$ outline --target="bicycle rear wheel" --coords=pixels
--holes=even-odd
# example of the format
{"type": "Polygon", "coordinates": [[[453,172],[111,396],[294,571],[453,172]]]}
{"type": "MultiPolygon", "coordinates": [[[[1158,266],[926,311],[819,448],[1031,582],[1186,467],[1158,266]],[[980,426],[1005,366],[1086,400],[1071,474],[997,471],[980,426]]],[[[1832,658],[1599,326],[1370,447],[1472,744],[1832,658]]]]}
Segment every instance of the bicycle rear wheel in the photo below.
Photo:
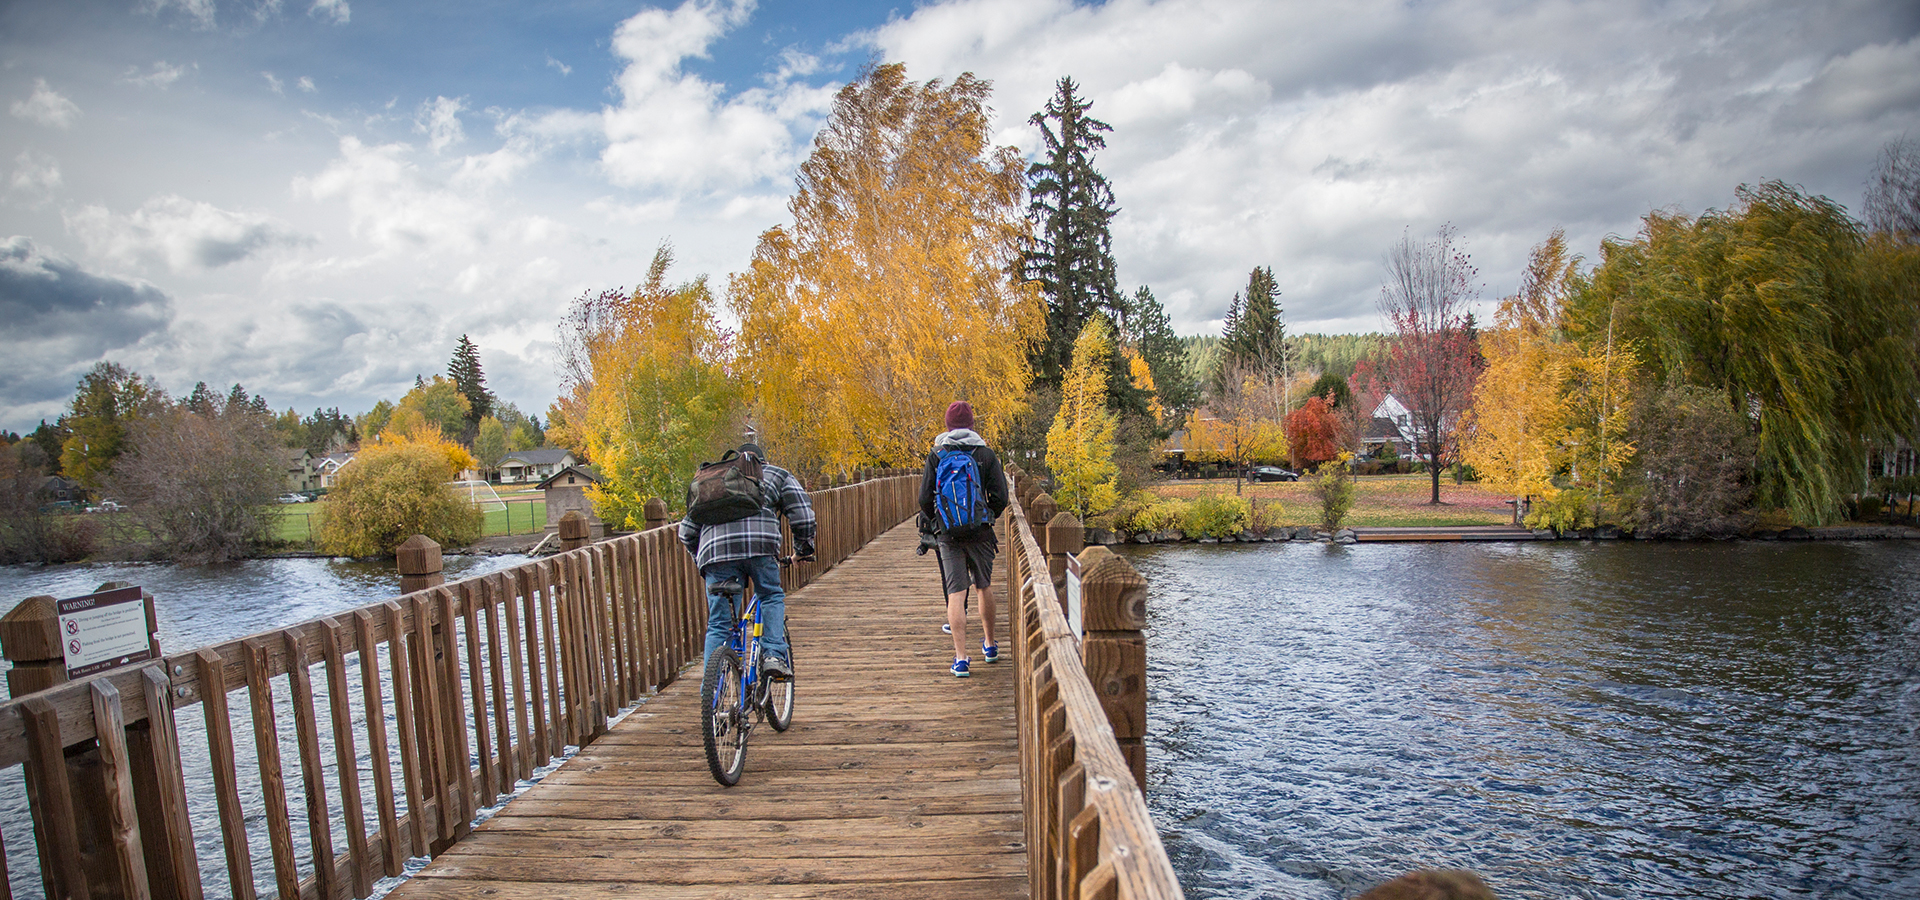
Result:
{"type": "MultiPolygon", "coordinates": [[[[791,725],[794,706],[795,687],[793,678],[770,680],[767,686],[767,693],[764,709],[767,720],[777,732],[785,732],[791,725]]],[[[793,659],[789,653],[789,666],[793,659]]]]}
{"type": "Polygon", "coordinates": [[[702,684],[703,703],[701,729],[706,758],[712,775],[723,787],[737,784],[743,771],[748,739],[748,711],[743,699],[744,670],[735,651],[729,647],[719,647],[707,657],[702,684]]]}

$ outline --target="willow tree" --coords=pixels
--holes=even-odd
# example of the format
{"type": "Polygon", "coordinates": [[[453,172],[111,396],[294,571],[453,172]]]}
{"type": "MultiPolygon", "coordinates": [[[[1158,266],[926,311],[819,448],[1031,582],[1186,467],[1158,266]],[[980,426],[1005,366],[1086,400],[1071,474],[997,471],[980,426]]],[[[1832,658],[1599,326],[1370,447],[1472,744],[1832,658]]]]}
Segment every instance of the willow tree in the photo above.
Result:
{"type": "Polygon", "coordinates": [[[1015,276],[1024,239],[1022,160],[1013,148],[989,146],[988,82],[965,73],[950,84],[907,81],[904,65],[873,66],[837,94],[830,117],[798,172],[796,194],[788,204],[794,223],[763,232],[749,268],[729,281],[728,302],[741,323],[738,367],[750,389],[762,442],[803,471],[841,471],[865,465],[918,463],[941,428],[943,411],[956,398],[971,401],[989,438],[1019,409],[1030,379],[1027,352],[1042,330],[1043,310],[1037,288],[1015,276]]]}
{"type": "Polygon", "coordinates": [[[643,284],[632,292],[606,291],[577,298],[562,329],[563,393],[556,405],[563,409],[603,480],[589,492],[599,516],[618,527],[638,529],[644,521],[644,504],[655,496],[676,504],[700,461],[717,457],[721,450],[741,439],[741,390],[727,368],[730,338],[715,316],[717,304],[703,277],[671,287],[665,278],[673,257],[664,245],[657,251],[643,284]]]}
{"type": "Polygon", "coordinates": [[[1788,509],[1797,520],[1816,525],[1838,519],[1847,495],[1862,488],[1868,447],[1902,437],[1915,438],[1914,398],[1920,394],[1914,363],[1916,318],[1914,271],[1870,247],[1863,229],[1832,201],[1777,182],[1739,188],[1732,210],[1710,210],[1696,219],[1669,212],[1649,213],[1636,240],[1604,243],[1601,264],[1570,310],[1569,329],[1584,341],[1613,328],[1640,347],[1659,383],[1692,385],[1724,391],[1731,408],[1745,413],[1754,435],[1756,501],[1763,507],[1788,509]]]}

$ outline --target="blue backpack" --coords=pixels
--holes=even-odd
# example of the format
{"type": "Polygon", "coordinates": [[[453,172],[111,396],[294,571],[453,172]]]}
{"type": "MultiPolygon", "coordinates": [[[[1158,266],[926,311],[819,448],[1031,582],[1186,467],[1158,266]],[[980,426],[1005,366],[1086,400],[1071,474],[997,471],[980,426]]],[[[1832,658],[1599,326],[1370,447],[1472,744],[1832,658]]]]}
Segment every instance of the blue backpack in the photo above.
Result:
{"type": "Polygon", "coordinates": [[[991,517],[983,492],[981,475],[973,455],[965,448],[947,448],[940,450],[935,469],[935,507],[943,532],[963,536],[974,532],[990,523],[991,517]]]}

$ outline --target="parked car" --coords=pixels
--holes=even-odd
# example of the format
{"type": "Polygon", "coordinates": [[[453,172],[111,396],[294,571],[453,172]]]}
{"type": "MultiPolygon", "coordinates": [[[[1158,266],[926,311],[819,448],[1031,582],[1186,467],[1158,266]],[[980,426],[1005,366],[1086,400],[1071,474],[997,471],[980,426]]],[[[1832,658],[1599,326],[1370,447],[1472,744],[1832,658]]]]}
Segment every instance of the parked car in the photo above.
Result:
{"type": "Polygon", "coordinates": [[[99,504],[87,507],[86,511],[90,513],[115,512],[123,511],[126,508],[116,500],[108,499],[104,499],[99,504]]]}
{"type": "Polygon", "coordinates": [[[308,502],[308,498],[304,494],[298,493],[287,493],[279,497],[276,501],[282,504],[295,504],[308,502]]]}
{"type": "Polygon", "coordinates": [[[1294,482],[1298,480],[1298,473],[1282,468],[1270,466],[1259,466],[1251,468],[1248,480],[1256,482],[1275,481],[1294,482]]]}

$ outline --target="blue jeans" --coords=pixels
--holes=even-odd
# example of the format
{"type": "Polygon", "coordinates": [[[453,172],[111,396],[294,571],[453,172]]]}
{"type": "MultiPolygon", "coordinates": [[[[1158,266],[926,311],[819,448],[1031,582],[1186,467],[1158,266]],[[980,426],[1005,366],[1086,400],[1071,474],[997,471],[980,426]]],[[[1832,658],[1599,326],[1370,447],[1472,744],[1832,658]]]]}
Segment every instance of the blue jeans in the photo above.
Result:
{"type": "Polygon", "coordinates": [[[761,618],[764,626],[761,641],[768,655],[790,660],[784,620],[784,593],[781,586],[779,565],[773,556],[760,556],[746,559],[714,563],[701,571],[708,588],[709,615],[703,657],[726,643],[732,627],[733,609],[727,597],[712,591],[711,586],[718,582],[733,579],[743,582],[751,581],[761,608],[761,618]]]}

